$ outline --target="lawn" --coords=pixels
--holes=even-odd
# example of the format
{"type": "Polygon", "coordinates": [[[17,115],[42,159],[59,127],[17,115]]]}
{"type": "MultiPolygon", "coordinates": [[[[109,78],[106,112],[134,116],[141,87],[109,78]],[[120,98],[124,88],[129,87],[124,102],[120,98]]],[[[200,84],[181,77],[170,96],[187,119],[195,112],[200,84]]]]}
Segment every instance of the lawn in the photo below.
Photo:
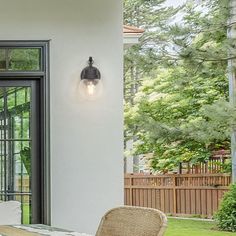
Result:
{"type": "Polygon", "coordinates": [[[30,223],[29,219],[29,215],[30,209],[29,204],[25,204],[27,203],[23,204],[23,210],[22,208],[23,212],[23,224],[29,224],[30,223]]]}
{"type": "Polygon", "coordinates": [[[168,227],[165,236],[231,236],[236,236],[236,233],[234,233],[219,231],[215,230],[216,226],[217,225],[213,222],[206,221],[190,220],[186,220],[169,218],[168,221],[168,227]]]}

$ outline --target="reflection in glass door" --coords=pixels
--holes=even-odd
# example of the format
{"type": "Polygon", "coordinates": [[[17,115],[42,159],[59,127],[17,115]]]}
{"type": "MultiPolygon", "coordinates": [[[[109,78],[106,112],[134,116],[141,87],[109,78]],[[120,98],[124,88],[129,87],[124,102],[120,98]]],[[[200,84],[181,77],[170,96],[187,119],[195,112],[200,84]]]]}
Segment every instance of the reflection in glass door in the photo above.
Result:
{"type": "Polygon", "coordinates": [[[6,201],[13,200],[21,202],[22,212],[22,223],[27,224],[40,222],[40,204],[40,172],[39,147],[40,143],[39,134],[39,107],[38,97],[37,80],[27,81],[8,81],[0,81],[0,200],[6,201]]]}

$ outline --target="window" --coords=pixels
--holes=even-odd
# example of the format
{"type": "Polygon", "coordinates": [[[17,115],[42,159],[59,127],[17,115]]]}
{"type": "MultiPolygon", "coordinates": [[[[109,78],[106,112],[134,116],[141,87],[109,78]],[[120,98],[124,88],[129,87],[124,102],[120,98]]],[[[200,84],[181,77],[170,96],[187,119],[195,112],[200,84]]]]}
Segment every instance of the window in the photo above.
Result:
{"type": "Polygon", "coordinates": [[[0,71],[37,71],[41,70],[41,64],[42,64],[40,59],[41,57],[41,49],[39,48],[0,48],[0,71]]]}
{"type": "Polygon", "coordinates": [[[49,145],[49,99],[48,86],[49,82],[48,71],[48,42],[0,41],[0,200],[6,201],[13,200],[21,201],[22,213],[22,223],[26,224],[33,223],[50,223],[50,200],[49,145]]]}

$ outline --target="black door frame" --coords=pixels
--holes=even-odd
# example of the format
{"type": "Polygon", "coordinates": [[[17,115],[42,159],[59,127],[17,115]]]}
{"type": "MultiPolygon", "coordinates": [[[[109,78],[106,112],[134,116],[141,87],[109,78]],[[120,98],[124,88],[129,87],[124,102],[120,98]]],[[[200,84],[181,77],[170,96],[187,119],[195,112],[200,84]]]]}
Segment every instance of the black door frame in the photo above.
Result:
{"type": "Polygon", "coordinates": [[[51,184],[50,167],[50,99],[50,95],[49,88],[50,90],[49,71],[49,40],[36,41],[32,41],[26,40],[27,41],[20,40],[12,41],[14,40],[4,41],[0,41],[0,48],[39,48],[41,52],[41,69],[38,71],[0,71],[0,80],[12,81],[21,80],[38,80],[40,91],[39,90],[40,104],[40,126],[41,130],[40,143],[41,175],[41,179],[38,181],[41,185],[42,194],[41,192],[41,211],[40,216],[36,217],[42,222],[36,222],[51,225],[51,189],[50,182],[51,184]]]}

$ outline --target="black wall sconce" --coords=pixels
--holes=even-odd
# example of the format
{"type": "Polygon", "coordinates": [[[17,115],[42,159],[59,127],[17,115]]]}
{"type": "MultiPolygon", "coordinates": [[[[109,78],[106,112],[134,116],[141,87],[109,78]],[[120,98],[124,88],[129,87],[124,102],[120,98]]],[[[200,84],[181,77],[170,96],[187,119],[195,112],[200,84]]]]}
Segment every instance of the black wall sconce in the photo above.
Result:
{"type": "Polygon", "coordinates": [[[101,94],[101,75],[99,70],[95,67],[93,65],[94,62],[92,57],[89,57],[88,66],[83,69],[81,73],[80,79],[80,86],[79,84],[80,89],[80,93],[87,97],[88,98],[94,98],[101,94]]]}

